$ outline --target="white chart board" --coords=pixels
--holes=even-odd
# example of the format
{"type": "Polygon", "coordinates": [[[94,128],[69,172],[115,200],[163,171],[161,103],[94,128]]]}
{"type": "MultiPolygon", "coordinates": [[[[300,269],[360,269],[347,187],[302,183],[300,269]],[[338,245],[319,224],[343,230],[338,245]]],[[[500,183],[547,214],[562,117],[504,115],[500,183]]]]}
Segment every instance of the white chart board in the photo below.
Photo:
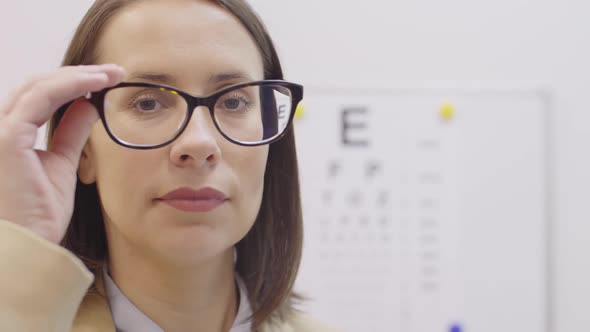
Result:
{"type": "Polygon", "coordinates": [[[305,230],[304,258],[296,288],[312,299],[303,307],[315,316],[350,331],[405,332],[547,332],[548,302],[548,226],[546,101],[543,94],[535,91],[505,91],[369,90],[307,89],[303,116],[295,122],[301,177],[305,230]]]}

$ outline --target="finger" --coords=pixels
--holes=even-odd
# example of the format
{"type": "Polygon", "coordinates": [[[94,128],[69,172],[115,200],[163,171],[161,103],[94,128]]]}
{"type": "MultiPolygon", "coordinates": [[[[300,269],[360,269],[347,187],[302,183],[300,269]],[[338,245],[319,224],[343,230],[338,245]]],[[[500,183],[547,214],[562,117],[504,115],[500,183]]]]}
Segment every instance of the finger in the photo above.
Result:
{"type": "Polygon", "coordinates": [[[7,115],[14,106],[19,96],[29,89],[34,83],[41,80],[45,78],[49,74],[40,74],[42,75],[37,75],[31,78],[21,85],[16,89],[12,91],[0,107],[0,117],[7,115]]]}
{"type": "Polygon", "coordinates": [[[55,131],[50,144],[48,151],[61,155],[69,161],[75,169],[77,168],[81,152],[89,136],[93,126],[99,118],[94,106],[87,101],[82,99],[77,99],[67,110],[55,131]]]}
{"type": "Polygon", "coordinates": [[[113,68],[96,73],[80,72],[64,72],[35,84],[26,92],[20,97],[15,106],[8,116],[13,117],[18,121],[22,121],[33,124],[39,127],[50,119],[53,113],[61,106],[89,92],[98,91],[110,86],[117,84],[124,77],[124,73],[123,69],[113,68]]]}
{"type": "Polygon", "coordinates": [[[69,66],[61,67],[51,72],[35,75],[29,79],[9,95],[0,107],[0,117],[8,114],[15,105],[18,100],[18,97],[30,89],[35,84],[40,81],[50,78],[61,72],[79,72],[98,73],[110,68],[116,68],[117,66],[113,64],[106,64],[104,65],[91,65],[69,66]]]}

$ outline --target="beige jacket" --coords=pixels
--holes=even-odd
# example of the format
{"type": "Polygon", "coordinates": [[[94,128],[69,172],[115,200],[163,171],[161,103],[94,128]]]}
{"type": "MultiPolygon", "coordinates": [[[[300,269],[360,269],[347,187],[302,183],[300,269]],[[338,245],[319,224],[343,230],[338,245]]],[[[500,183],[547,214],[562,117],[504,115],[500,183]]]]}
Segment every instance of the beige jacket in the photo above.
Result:
{"type": "MultiPolygon", "coordinates": [[[[116,332],[107,300],[104,294],[103,279],[98,275],[96,283],[99,293],[86,293],[95,277],[76,256],[67,250],[44,239],[15,224],[0,220],[0,331],[23,332],[116,332]]],[[[263,332],[328,332],[332,330],[302,315],[294,314],[289,320],[276,324],[266,324],[259,330],[263,332]]]]}

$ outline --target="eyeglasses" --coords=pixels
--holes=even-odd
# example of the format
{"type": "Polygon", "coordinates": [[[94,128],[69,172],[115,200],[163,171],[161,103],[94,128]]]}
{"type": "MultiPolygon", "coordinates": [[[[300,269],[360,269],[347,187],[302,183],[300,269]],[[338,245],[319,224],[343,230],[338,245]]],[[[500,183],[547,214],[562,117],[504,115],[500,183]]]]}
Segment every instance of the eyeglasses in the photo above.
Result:
{"type": "Polygon", "coordinates": [[[117,144],[134,149],[155,149],[169,144],[179,137],[187,127],[195,109],[200,106],[207,107],[217,130],[229,141],[242,146],[258,146],[272,143],[280,139],[286,132],[292,123],[296,108],[303,97],[303,86],[281,80],[266,80],[233,85],[205,97],[197,97],[172,87],[147,83],[123,83],[86,96],[97,109],[103,124],[108,134],[117,144]]]}

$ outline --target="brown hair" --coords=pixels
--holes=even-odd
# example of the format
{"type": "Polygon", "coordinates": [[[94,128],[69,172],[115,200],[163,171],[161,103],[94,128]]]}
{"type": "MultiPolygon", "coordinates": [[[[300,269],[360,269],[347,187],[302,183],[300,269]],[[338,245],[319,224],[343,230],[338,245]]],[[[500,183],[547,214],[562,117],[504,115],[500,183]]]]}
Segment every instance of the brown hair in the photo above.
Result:
{"type": "MultiPolygon", "coordinates": [[[[246,284],[253,311],[253,329],[255,330],[263,323],[276,318],[281,319],[292,310],[293,300],[299,298],[291,292],[300,265],[303,233],[296,151],[293,129],[285,137],[270,146],[265,176],[262,203],[256,220],[251,230],[237,245],[238,256],[236,271],[246,284]]],[[[89,269],[96,273],[100,270],[107,255],[107,241],[96,184],[86,185],[78,181],[76,188],[74,210],[71,223],[61,244],[81,258],[89,269]]],[[[82,20],[70,44],[63,61],[63,65],[81,65],[96,64],[98,60],[97,42],[103,29],[111,17],[130,4],[141,0],[97,0],[82,20]]],[[[283,72],[274,45],[263,24],[251,8],[242,0],[215,0],[241,21],[256,42],[263,58],[265,79],[283,79],[283,72]]],[[[49,142],[64,112],[60,110],[51,119],[49,127],[49,142]]]]}

